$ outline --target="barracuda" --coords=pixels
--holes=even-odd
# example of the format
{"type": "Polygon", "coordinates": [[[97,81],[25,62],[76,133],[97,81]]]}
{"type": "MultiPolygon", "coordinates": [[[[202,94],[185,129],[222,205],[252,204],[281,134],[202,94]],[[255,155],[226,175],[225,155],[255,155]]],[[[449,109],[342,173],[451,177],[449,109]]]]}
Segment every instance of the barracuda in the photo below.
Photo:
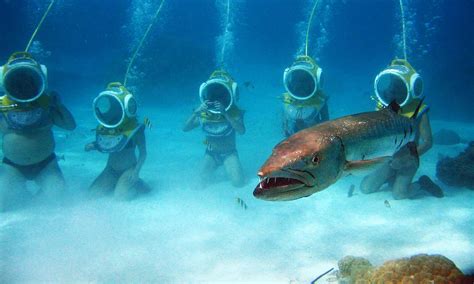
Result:
{"type": "Polygon", "coordinates": [[[274,201],[287,201],[309,196],[325,189],[334,183],[345,174],[362,170],[370,170],[387,160],[397,151],[407,144],[415,140],[417,128],[417,115],[422,101],[411,119],[398,114],[399,106],[394,104],[380,111],[368,112],[347,116],[320,124],[297,133],[275,146],[271,155],[258,172],[260,181],[254,191],[254,196],[260,199],[274,201]]]}

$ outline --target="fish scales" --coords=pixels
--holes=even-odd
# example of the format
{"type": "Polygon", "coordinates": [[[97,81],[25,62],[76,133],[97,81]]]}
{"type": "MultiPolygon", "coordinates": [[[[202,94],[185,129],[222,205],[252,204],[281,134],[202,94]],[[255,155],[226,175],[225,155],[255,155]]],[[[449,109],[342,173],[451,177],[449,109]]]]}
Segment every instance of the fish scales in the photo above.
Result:
{"type": "Polygon", "coordinates": [[[389,110],[366,113],[343,118],[333,121],[334,125],[344,127],[337,127],[340,131],[331,134],[340,137],[346,150],[346,160],[356,160],[369,159],[381,156],[391,155],[397,150],[398,142],[404,140],[403,145],[413,139],[403,139],[404,133],[414,122],[408,118],[397,115],[389,110]],[[398,140],[396,144],[393,141],[398,140]]]}

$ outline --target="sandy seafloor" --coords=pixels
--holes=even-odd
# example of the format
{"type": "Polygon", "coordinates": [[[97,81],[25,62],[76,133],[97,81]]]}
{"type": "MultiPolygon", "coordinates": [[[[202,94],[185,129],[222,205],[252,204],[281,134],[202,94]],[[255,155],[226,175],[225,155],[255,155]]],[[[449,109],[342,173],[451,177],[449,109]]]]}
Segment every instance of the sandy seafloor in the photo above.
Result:
{"type": "MultiPolygon", "coordinates": [[[[236,189],[227,182],[222,170],[216,173],[216,184],[204,189],[196,186],[197,169],[204,153],[202,132],[198,131],[187,133],[181,132],[182,123],[191,110],[190,104],[179,108],[142,108],[140,112],[154,121],[153,129],[147,133],[149,155],[141,175],[155,189],[152,193],[131,202],[116,202],[111,199],[85,200],[84,191],[105,165],[106,156],[99,153],[84,153],[83,144],[93,139],[94,120],[88,108],[72,108],[81,126],[70,135],[57,130],[57,153],[65,157],[60,164],[68,181],[71,198],[64,207],[59,208],[36,202],[16,211],[0,214],[0,283],[37,281],[70,282],[82,281],[115,282],[198,283],[231,281],[236,282],[307,283],[328,269],[337,266],[337,261],[347,255],[367,257],[373,264],[378,265],[389,259],[409,256],[420,253],[442,254],[453,260],[461,270],[472,269],[474,248],[474,191],[442,185],[446,196],[441,199],[430,197],[414,200],[393,200],[390,191],[364,195],[357,190],[350,199],[346,195],[351,184],[359,185],[360,177],[348,176],[329,188],[310,197],[291,202],[268,202],[255,199],[251,194],[257,182],[256,172],[279,139],[279,127],[277,115],[271,109],[263,108],[259,113],[248,111],[246,119],[248,132],[237,140],[240,154],[249,182],[244,188],[236,189]],[[246,202],[248,209],[244,210],[236,201],[237,196],[246,202]],[[391,209],[384,205],[385,199],[391,203],[391,209]]],[[[422,166],[417,175],[427,174],[434,178],[438,154],[454,155],[466,148],[466,143],[452,146],[436,146],[422,158],[422,166]]],[[[457,130],[466,139],[474,139],[474,126],[460,123],[433,121],[433,131],[445,127],[457,130]]]]}

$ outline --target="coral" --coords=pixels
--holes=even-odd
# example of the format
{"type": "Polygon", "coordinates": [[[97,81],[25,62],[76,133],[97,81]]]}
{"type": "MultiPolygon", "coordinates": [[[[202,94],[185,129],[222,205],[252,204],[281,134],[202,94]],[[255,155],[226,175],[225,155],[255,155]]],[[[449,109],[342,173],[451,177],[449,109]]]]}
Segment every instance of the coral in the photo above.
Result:
{"type": "Polygon", "coordinates": [[[351,279],[357,279],[366,277],[369,272],[373,269],[373,265],[367,260],[361,257],[347,256],[342,259],[338,261],[339,273],[339,277],[351,279]]]}
{"type": "Polygon", "coordinates": [[[474,190],[474,141],[472,141],[466,149],[456,157],[453,158],[447,157],[440,159],[437,164],[437,170],[436,174],[439,179],[446,184],[452,186],[467,187],[474,190]]]}
{"type": "Polygon", "coordinates": [[[353,257],[346,257],[339,261],[340,276],[345,277],[350,279],[349,283],[361,284],[378,283],[388,284],[391,283],[395,284],[416,283],[424,284],[425,283],[453,283],[463,275],[462,273],[451,260],[441,255],[434,255],[420,254],[411,257],[387,261],[381,267],[373,268],[367,260],[353,257]],[[365,271],[361,273],[363,267],[365,267],[365,271]]]}
{"type": "Polygon", "coordinates": [[[433,135],[433,140],[435,144],[442,145],[453,145],[458,144],[462,142],[461,138],[455,131],[446,129],[441,129],[433,135]]]}

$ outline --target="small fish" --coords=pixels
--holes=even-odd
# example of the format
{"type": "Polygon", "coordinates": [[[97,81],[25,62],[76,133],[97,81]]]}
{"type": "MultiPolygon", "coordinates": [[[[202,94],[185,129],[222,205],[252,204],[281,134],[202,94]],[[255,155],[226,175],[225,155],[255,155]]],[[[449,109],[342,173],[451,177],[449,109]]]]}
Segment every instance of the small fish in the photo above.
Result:
{"type": "Polygon", "coordinates": [[[348,191],[347,197],[350,197],[348,198],[352,197],[355,189],[355,185],[353,184],[352,183],[348,191]]]}
{"type": "Polygon", "coordinates": [[[144,123],[145,127],[146,127],[151,130],[153,126],[153,125],[150,119],[146,117],[144,119],[144,123]]]}
{"type": "Polygon", "coordinates": [[[247,210],[248,206],[247,205],[241,198],[237,197],[236,200],[239,205],[245,210],[247,210]]]}
{"type": "Polygon", "coordinates": [[[247,81],[243,83],[244,87],[250,90],[253,90],[255,87],[252,82],[248,81],[247,81]]]}
{"type": "Polygon", "coordinates": [[[58,154],[60,155],[56,155],[56,159],[59,161],[65,161],[65,155],[63,154],[58,154]]]}
{"type": "Polygon", "coordinates": [[[391,208],[391,205],[387,199],[386,201],[385,199],[384,204],[387,208],[391,208]]]}

